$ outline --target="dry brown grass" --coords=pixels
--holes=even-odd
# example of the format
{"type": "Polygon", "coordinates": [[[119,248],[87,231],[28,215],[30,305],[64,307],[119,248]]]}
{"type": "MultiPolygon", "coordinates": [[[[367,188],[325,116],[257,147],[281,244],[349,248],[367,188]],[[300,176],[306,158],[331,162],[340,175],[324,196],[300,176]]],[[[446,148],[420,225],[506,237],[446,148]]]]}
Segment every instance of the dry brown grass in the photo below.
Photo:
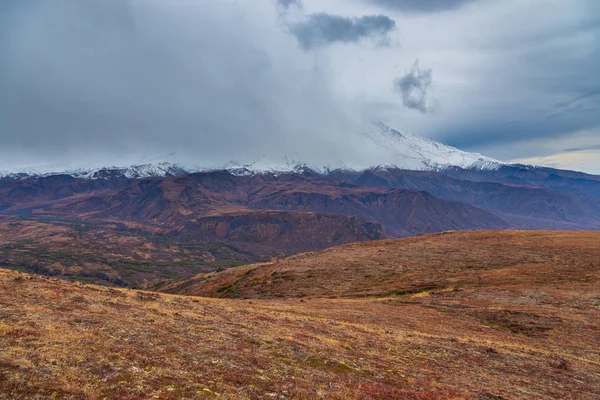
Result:
{"type": "MultiPolygon", "coordinates": [[[[598,283],[598,249],[581,254],[587,233],[581,233],[583,239],[555,236],[557,241],[543,239],[548,260],[561,260],[565,253],[579,254],[585,263],[553,268],[506,266],[506,270],[488,267],[482,283],[461,280],[462,288],[446,288],[385,297],[264,299],[210,299],[116,289],[72,283],[0,269],[0,395],[12,399],[51,398],[80,399],[189,399],[200,398],[247,399],[462,399],[600,399],[600,287],[598,283]]],[[[359,247],[367,260],[368,244],[330,250],[347,255],[357,265],[361,262],[350,254],[359,247]]],[[[392,246],[391,242],[373,242],[373,260],[378,260],[380,246],[392,246]]],[[[440,246],[439,258],[451,248],[440,246]]],[[[328,285],[324,279],[316,279],[314,285],[328,285]]],[[[317,259],[316,254],[293,259],[317,259]]],[[[467,247],[464,236],[455,242],[467,247]]],[[[495,238],[498,245],[511,237],[495,238]]],[[[446,284],[448,277],[442,274],[439,281],[446,284]]],[[[448,253],[446,261],[460,256],[448,253]]]]}
{"type": "Polygon", "coordinates": [[[319,252],[299,254],[274,262],[246,266],[217,273],[203,274],[183,281],[154,285],[154,289],[179,294],[218,297],[264,298],[385,296],[414,293],[436,289],[446,289],[476,286],[518,285],[524,287],[581,282],[585,287],[600,282],[600,231],[463,231],[422,235],[415,238],[358,243],[333,248],[319,252]]]}

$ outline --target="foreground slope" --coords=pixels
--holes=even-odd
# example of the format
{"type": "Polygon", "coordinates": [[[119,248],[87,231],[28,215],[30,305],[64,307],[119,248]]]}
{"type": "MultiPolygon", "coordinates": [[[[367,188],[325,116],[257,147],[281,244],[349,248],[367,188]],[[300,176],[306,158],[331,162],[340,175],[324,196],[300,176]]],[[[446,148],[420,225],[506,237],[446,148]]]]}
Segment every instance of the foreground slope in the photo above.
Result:
{"type": "Polygon", "coordinates": [[[546,284],[587,284],[598,281],[600,273],[600,231],[465,231],[423,235],[413,238],[352,244],[313,253],[299,254],[279,261],[240,267],[216,273],[203,274],[181,281],[154,285],[155,289],[181,294],[217,297],[261,298],[382,296],[400,293],[413,293],[425,290],[444,290],[476,285],[481,287],[503,285],[536,286],[542,277],[546,284]]]}
{"type": "Polygon", "coordinates": [[[193,399],[197,398],[256,399],[464,399],[596,399],[600,397],[600,351],[598,253],[584,254],[585,262],[569,270],[569,276],[561,279],[548,275],[544,263],[566,251],[580,256],[577,236],[570,237],[563,248],[542,248],[535,268],[529,269],[530,279],[507,279],[503,273],[486,275],[483,285],[464,283],[460,290],[436,290],[410,294],[352,299],[238,300],[187,297],[83,285],[0,269],[0,396],[12,399],[48,398],[67,399],[193,399]]]}

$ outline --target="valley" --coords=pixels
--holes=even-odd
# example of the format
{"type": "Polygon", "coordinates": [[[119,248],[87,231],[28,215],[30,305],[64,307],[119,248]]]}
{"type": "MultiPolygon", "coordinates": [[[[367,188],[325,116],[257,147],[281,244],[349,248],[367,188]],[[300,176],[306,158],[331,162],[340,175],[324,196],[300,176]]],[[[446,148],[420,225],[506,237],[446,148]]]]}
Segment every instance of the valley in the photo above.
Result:
{"type": "Polygon", "coordinates": [[[326,173],[305,169],[284,173],[244,173],[226,170],[191,173],[163,165],[159,171],[168,170],[170,176],[147,176],[110,170],[83,177],[61,175],[2,178],[0,182],[0,243],[0,267],[126,287],[143,285],[167,277],[176,279],[238,265],[270,260],[306,251],[316,251],[344,244],[454,230],[500,229],[560,229],[591,230],[600,229],[600,198],[597,177],[568,171],[508,166],[485,170],[454,168],[436,171],[411,171],[392,168],[374,168],[363,171],[330,171],[326,173]]]}
{"type": "Polygon", "coordinates": [[[270,258],[266,250],[261,256],[250,250],[218,242],[199,244],[177,242],[158,229],[141,229],[134,224],[85,221],[44,220],[21,218],[0,218],[0,266],[23,272],[29,272],[85,282],[117,286],[136,286],[152,280],[164,278],[177,279],[203,272],[208,272],[270,258]]]}

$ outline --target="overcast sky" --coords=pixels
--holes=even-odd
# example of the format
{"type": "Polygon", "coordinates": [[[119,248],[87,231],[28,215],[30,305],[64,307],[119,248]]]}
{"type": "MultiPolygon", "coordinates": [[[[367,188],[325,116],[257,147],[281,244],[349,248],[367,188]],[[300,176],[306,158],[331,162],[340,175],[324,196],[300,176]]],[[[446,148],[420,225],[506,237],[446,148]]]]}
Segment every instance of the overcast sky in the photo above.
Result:
{"type": "Polygon", "coordinates": [[[52,165],[90,166],[123,165],[168,159],[186,164],[215,166],[234,160],[242,163],[281,155],[318,163],[341,160],[350,163],[376,163],[377,155],[362,147],[358,126],[378,119],[398,129],[435,139],[460,148],[508,161],[517,160],[600,174],[600,0],[84,0],[0,0],[0,168],[52,165]]]}

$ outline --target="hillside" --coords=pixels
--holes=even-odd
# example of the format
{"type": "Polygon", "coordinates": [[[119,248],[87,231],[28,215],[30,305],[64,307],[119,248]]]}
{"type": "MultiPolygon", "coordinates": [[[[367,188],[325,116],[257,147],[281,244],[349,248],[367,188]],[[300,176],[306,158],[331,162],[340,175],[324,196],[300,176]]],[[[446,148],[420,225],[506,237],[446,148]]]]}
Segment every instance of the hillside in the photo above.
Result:
{"type": "Polygon", "coordinates": [[[136,286],[158,278],[179,278],[192,276],[201,272],[208,272],[252,262],[269,260],[273,256],[279,256],[284,253],[271,252],[259,245],[245,247],[228,244],[222,240],[204,244],[187,243],[175,240],[159,229],[150,230],[140,229],[138,225],[123,223],[63,220],[59,221],[0,217],[0,267],[50,276],[68,278],[85,282],[121,286],[136,286]]]}
{"type": "Polygon", "coordinates": [[[600,229],[600,194],[598,177],[588,175],[585,179],[569,171],[550,170],[544,173],[544,169],[513,166],[505,166],[493,171],[467,170],[456,168],[444,170],[440,172],[408,171],[386,168],[382,168],[361,172],[337,172],[331,176],[346,183],[376,188],[399,189],[414,191],[425,191],[440,199],[465,203],[487,211],[509,221],[513,227],[529,229],[600,229]]]}
{"type": "Polygon", "coordinates": [[[0,269],[0,397],[15,399],[44,398],[71,399],[203,399],[406,399],[422,400],[469,399],[596,399],[600,397],[599,315],[600,311],[600,252],[597,234],[560,232],[474,232],[438,235],[344,246],[323,252],[296,256],[275,264],[234,269],[212,276],[204,290],[237,278],[239,295],[272,298],[246,300],[191,297],[87,285],[0,269]],[[270,281],[261,292],[245,284],[244,274],[260,276],[268,274],[270,281]],[[320,297],[331,294],[361,296],[343,299],[320,297]],[[285,290],[286,299],[275,299],[285,290]],[[386,275],[394,281],[381,280],[386,275]]]}
{"type": "Polygon", "coordinates": [[[538,231],[466,231],[423,235],[413,238],[352,244],[314,253],[299,254],[278,261],[240,267],[216,273],[203,274],[181,281],[155,285],[154,289],[180,294],[217,297],[269,298],[384,296],[433,290],[449,290],[475,286],[480,287],[503,285],[535,286],[542,275],[547,285],[578,284],[587,286],[600,280],[600,232],[538,231]]]}

